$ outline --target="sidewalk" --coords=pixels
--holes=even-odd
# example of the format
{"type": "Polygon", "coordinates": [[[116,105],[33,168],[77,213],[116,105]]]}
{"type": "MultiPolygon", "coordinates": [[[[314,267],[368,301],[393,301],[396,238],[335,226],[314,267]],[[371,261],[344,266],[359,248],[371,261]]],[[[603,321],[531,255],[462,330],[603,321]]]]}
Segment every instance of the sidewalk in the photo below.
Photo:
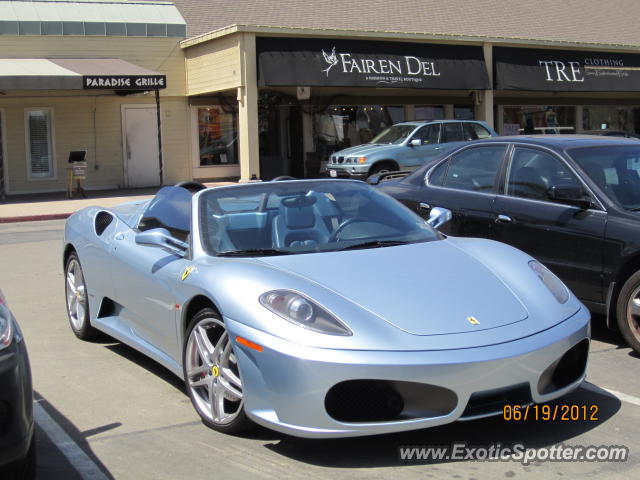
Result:
{"type": "MultiPolygon", "coordinates": [[[[88,206],[96,205],[107,208],[125,202],[151,198],[159,188],[152,188],[106,190],[100,191],[86,191],[87,199],[76,197],[67,200],[65,192],[19,195],[10,195],[4,201],[0,202],[0,223],[9,223],[30,221],[62,219],[66,218],[76,211],[88,206]]],[[[221,182],[217,183],[206,183],[207,186],[218,186],[231,184],[234,182],[221,182]]]]}

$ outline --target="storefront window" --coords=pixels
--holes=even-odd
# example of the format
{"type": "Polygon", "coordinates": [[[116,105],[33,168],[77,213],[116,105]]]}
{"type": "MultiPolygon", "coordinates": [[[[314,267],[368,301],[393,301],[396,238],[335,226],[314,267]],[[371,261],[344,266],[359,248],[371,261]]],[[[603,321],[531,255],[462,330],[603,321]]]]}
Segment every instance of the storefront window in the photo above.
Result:
{"type": "Polygon", "coordinates": [[[222,108],[217,106],[211,107],[198,107],[197,111],[199,144],[199,166],[238,164],[237,143],[237,119],[234,113],[225,113],[222,108]]]}
{"type": "Polygon", "coordinates": [[[415,121],[429,121],[440,120],[444,119],[444,106],[434,106],[416,105],[414,110],[415,114],[415,121]]]}
{"type": "Polygon", "coordinates": [[[594,130],[612,130],[633,133],[640,133],[640,108],[636,107],[612,106],[585,106],[583,109],[583,128],[585,131],[594,130]]]}
{"type": "Polygon", "coordinates": [[[349,147],[369,142],[378,134],[391,125],[404,121],[404,106],[396,106],[365,105],[361,106],[336,106],[329,106],[324,113],[314,115],[314,139],[316,151],[322,159],[326,159],[333,152],[349,147]]]}
{"type": "Polygon", "coordinates": [[[569,134],[576,133],[575,128],[575,107],[571,106],[503,106],[504,117],[502,134],[506,135],[529,134],[569,134]]]}
{"type": "Polygon", "coordinates": [[[471,106],[454,106],[454,120],[474,120],[475,118],[474,108],[471,106]]]}
{"type": "Polygon", "coordinates": [[[29,173],[31,178],[50,178],[54,176],[52,142],[51,131],[52,115],[52,111],[47,108],[42,110],[29,110],[26,112],[27,118],[27,153],[29,165],[29,173]]]}

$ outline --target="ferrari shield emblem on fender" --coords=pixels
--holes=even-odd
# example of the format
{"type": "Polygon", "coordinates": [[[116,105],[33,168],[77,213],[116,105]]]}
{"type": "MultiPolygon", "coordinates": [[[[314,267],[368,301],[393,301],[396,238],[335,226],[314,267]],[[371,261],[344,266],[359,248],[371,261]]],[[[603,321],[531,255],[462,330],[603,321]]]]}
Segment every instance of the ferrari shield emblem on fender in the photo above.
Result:
{"type": "Polygon", "coordinates": [[[194,266],[190,266],[186,267],[181,276],[181,280],[184,281],[191,273],[195,268],[194,266]]]}
{"type": "Polygon", "coordinates": [[[470,316],[468,317],[467,318],[467,322],[468,320],[471,325],[479,325],[480,323],[475,317],[471,316],[470,316]]]}

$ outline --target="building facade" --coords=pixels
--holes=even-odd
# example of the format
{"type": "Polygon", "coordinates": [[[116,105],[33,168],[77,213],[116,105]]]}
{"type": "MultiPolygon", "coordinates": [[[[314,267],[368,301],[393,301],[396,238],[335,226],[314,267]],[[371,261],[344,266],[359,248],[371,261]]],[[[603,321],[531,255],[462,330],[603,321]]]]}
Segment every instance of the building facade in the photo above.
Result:
{"type": "Polygon", "coordinates": [[[633,21],[640,13],[640,3],[622,1],[604,4],[590,0],[579,3],[544,0],[538,2],[481,0],[477,2],[420,0],[411,2],[311,2],[274,0],[267,5],[252,1],[215,1],[175,0],[187,21],[189,38],[180,43],[186,57],[187,93],[193,122],[192,165],[194,177],[216,178],[236,175],[246,180],[254,176],[268,179],[279,175],[310,176],[321,174],[322,165],[333,151],[368,141],[388,125],[406,120],[463,119],[485,120],[501,134],[536,133],[577,133],[605,129],[640,133],[640,39],[633,21]],[[226,132],[222,158],[212,157],[208,133],[213,127],[226,132]],[[216,128],[214,118],[224,119],[216,128]]]}
{"type": "Polygon", "coordinates": [[[184,160],[189,144],[189,126],[184,56],[178,44],[186,35],[185,21],[171,2],[129,2],[121,0],[96,1],[92,0],[40,1],[0,1],[0,147],[1,183],[6,194],[15,194],[66,190],[70,152],[84,151],[87,164],[85,189],[152,186],[187,179],[192,175],[184,160]],[[160,101],[160,115],[157,114],[156,91],[160,101]]]}
{"type": "Polygon", "coordinates": [[[501,134],[536,133],[578,133],[604,129],[640,133],[640,38],[635,21],[640,15],[640,2],[554,1],[449,0],[314,2],[298,0],[174,0],[0,0],[0,183],[9,194],[65,190],[69,152],[86,151],[88,188],[138,187],[172,183],[186,179],[201,180],[271,178],[281,175],[308,177],[322,175],[323,164],[332,152],[368,141],[387,126],[404,120],[475,119],[487,121],[501,134]]]}

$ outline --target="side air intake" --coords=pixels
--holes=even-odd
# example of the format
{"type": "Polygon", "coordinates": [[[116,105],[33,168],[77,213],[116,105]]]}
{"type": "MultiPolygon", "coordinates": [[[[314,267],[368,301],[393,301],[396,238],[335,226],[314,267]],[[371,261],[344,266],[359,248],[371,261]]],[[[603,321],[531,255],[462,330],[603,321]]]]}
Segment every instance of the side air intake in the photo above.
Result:
{"type": "Polygon", "coordinates": [[[94,228],[97,236],[101,236],[109,225],[113,222],[113,216],[109,213],[104,211],[100,211],[95,217],[94,222],[94,228]]]}

